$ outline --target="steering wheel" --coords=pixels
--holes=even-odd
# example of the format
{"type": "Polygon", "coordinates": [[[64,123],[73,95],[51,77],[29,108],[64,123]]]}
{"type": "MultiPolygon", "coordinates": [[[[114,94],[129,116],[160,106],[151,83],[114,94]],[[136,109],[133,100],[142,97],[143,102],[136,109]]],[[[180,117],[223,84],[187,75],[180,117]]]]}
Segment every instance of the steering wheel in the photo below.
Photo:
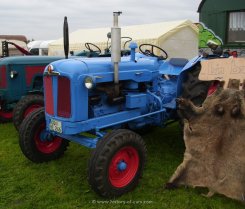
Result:
{"type": "MultiPolygon", "coordinates": [[[[123,47],[124,51],[125,49],[125,47],[128,42],[132,41],[132,38],[130,37],[121,37],[121,41],[123,39],[129,39],[125,41],[123,47]]],[[[111,47],[111,44],[108,48],[109,51],[111,47]]]]}
{"type": "Polygon", "coordinates": [[[168,55],[166,51],[159,47],[155,45],[149,44],[141,44],[139,47],[140,52],[145,55],[147,56],[151,56],[160,58],[164,60],[166,60],[168,57],[168,55]],[[154,48],[155,48],[161,51],[163,55],[161,56],[157,56],[154,52],[154,48]],[[141,48],[146,46],[150,46],[151,48],[150,50],[148,49],[143,50],[143,48],[141,48]]]}
{"type": "Polygon", "coordinates": [[[91,52],[95,52],[99,54],[101,53],[101,49],[96,45],[91,43],[85,43],[85,47],[91,52]],[[96,50],[91,49],[93,48],[96,48],[96,50]]]}
{"type": "Polygon", "coordinates": [[[126,44],[131,41],[132,41],[132,38],[130,37],[121,37],[121,41],[123,39],[127,39],[124,43],[123,49],[125,49],[126,44]]]}

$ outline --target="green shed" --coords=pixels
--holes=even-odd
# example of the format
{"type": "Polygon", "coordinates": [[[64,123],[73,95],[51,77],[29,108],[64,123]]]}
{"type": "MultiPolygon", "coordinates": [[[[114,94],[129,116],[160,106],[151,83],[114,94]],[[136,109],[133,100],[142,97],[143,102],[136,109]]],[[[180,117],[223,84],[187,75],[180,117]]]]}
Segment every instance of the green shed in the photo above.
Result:
{"type": "Polygon", "coordinates": [[[245,0],[202,0],[198,8],[199,17],[199,21],[205,24],[205,26],[212,30],[218,36],[222,39],[224,46],[222,47],[226,48],[237,49],[245,49],[245,0]]]}

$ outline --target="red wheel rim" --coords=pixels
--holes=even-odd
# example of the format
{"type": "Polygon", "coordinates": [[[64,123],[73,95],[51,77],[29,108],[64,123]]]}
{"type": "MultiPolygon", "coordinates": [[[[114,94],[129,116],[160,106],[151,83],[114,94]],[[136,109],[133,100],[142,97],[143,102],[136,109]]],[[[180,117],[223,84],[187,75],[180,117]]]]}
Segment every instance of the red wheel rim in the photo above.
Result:
{"type": "Polygon", "coordinates": [[[220,83],[219,81],[214,81],[210,87],[209,87],[207,96],[209,96],[213,94],[217,89],[220,83]]]}
{"type": "Polygon", "coordinates": [[[45,127],[45,123],[42,123],[36,131],[34,135],[34,138],[37,149],[41,152],[46,154],[50,154],[54,152],[60,147],[62,140],[62,138],[58,137],[57,136],[52,138],[52,140],[42,140],[42,135],[44,135],[46,131],[45,127]]]}
{"type": "Polygon", "coordinates": [[[110,182],[114,187],[121,188],[127,186],[134,178],[138,170],[139,166],[139,157],[138,152],[134,147],[128,146],[119,150],[113,157],[110,163],[109,168],[109,178],[110,182]],[[122,165],[121,168],[120,170],[120,165],[122,165]]]}
{"type": "Polygon", "coordinates": [[[30,113],[37,109],[44,106],[38,104],[34,104],[30,106],[25,110],[24,114],[24,118],[30,113]]]}
{"type": "Polygon", "coordinates": [[[11,119],[13,116],[12,112],[5,112],[0,110],[0,117],[4,118],[5,119],[11,119]]]}

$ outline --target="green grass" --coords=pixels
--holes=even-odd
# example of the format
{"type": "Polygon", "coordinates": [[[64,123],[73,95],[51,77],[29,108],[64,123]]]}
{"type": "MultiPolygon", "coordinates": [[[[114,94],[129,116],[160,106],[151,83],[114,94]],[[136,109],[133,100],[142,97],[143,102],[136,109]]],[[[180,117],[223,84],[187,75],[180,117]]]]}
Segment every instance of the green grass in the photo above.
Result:
{"type": "Polygon", "coordinates": [[[61,159],[51,162],[40,164],[35,164],[26,159],[21,152],[18,143],[18,135],[11,123],[7,124],[0,124],[0,209],[7,209],[18,208],[27,209],[47,209],[51,208],[58,209],[93,208],[150,208],[155,209],[159,208],[174,209],[236,209],[245,208],[243,204],[220,195],[216,195],[211,198],[202,197],[202,193],[207,193],[207,189],[203,188],[192,189],[183,187],[175,190],[165,190],[163,187],[182,160],[184,150],[184,146],[177,123],[165,128],[156,128],[154,131],[143,136],[147,144],[148,152],[148,159],[143,178],[140,182],[139,186],[133,191],[119,198],[112,200],[102,198],[95,194],[88,184],[87,179],[87,164],[90,154],[90,150],[72,142],[65,154],[61,159]]]}

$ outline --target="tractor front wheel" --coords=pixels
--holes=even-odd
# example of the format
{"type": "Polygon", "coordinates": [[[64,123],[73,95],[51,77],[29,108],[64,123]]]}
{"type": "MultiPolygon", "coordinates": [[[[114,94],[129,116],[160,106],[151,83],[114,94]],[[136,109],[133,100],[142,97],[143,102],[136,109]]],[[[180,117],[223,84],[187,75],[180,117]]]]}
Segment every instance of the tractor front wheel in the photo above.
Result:
{"type": "Polygon", "coordinates": [[[56,159],[62,156],[69,145],[68,141],[59,137],[51,135],[50,133],[46,131],[46,124],[45,119],[44,108],[41,108],[34,111],[27,116],[23,121],[20,127],[19,132],[19,144],[22,151],[25,156],[30,160],[36,163],[40,163],[56,159]]]}
{"type": "Polygon", "coordinates": [[[135,188],[138,184],[139,180],[142,176],[145,164],[146,158],[146,153],[147,153],[145,144],[142,138],[137,134],[129,130],[123,129],[119,129],[111,132],[105,135],[98,143],[96,148],[93,152],[89,162],[88,177],[89,182],[93,190],[102,196],[107,197],[116,197],[128,192],[135,188]]]}
{"type": "Polygon", "coordinates": [[[13,122],[16,129],[17,130],[19,130],[19,128],[22,122],[26,116],[35,110],[39,108],[44,106],[44,99],[43,95],[33,94],[29,95],[28,95],[19,100],[19,101],[15,106],[14,110],[13,111],[13,122]]]}

